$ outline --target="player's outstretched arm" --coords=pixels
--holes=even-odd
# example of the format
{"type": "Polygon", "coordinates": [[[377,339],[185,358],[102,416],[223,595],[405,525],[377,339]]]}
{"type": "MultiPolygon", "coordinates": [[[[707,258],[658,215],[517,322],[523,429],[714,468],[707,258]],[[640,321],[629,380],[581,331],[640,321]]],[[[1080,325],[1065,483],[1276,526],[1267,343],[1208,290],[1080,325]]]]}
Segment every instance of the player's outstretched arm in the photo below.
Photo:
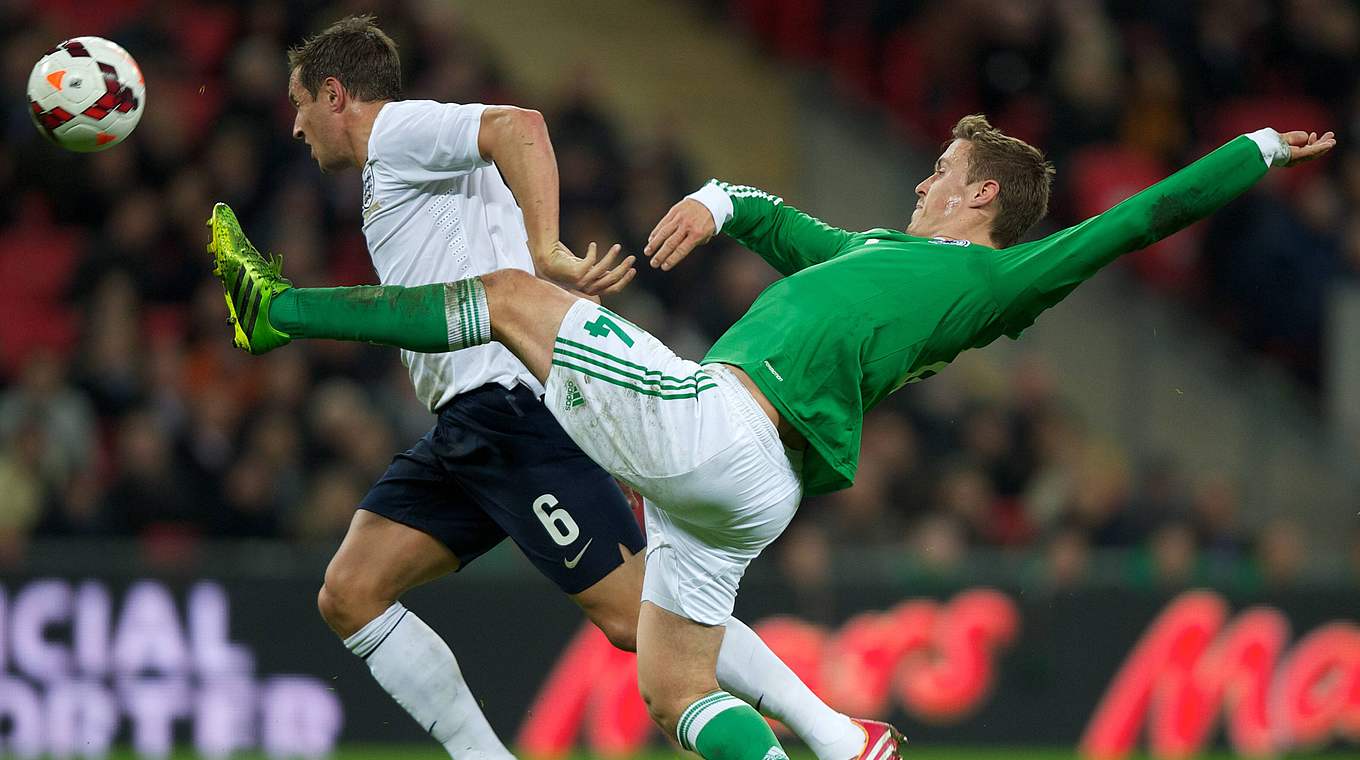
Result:
{"type": "Polygon", "coordinates": [[[689,255],[694,248],[709,241],[717,232],[724,232],[764,258],[781,273],[788,275],[834,257],[852,235],[847,231],[832,227],[784,203],[782,199],[753,187],[732,185],[711,179],[705,186],[673,206],[653,230],[644,249],[644,255],[649,256],[653,267],[669,270],[689,255]]]}
{"type": "Polygon", "coordinates": [[[1140,192],[1103,213],[1040,240],[996,251],[995,260],[997,298],[1015,334],[1033,321],[1040,312],[1058,302],[1079,284],[1122,254],[1144,248],[1204,218],[1254,185],[1272,167],[1290,166],[1320,157],[1336,146],[1335,136],[1329,131],[1322,135],[1301,131],[1279,133],[1267,128],[1235,139],[1160,182],[1140,192]]]}
{"type": "Polygon", "coordinates": [[[603,258],[595,255],[596,246],[592,243],[585,258],[576,257],[559,239],[559,178],[554,152],[543,115],[536,111],[506,106],[491,106],[483,111],[477,143],[482,157],[496,165],[522,210],[530,249],[537,275],[570,289],[590,296],[618,292],[631,281],[635,257],[629,256],[619,262],[620,246],[615,245],[603,258]]]}

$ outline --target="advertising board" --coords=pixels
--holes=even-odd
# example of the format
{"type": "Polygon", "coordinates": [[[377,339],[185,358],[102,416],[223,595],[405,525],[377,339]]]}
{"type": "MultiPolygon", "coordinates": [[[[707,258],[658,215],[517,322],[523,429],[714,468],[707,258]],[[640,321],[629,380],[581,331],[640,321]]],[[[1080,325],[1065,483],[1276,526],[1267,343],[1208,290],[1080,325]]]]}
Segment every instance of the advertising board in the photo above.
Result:
{"type": "MultiPolygon", "coordinates": [[[[1108,589],[1044,595],[992,588],[963,588],[927,598],[889,587],[850,586],[836,593],[835,622],[817,622],[787,614],[789,590],[768,582],[744,589],[739,611],[786,662],[829,703],[848,714],[893,720],[916,742],[932,744],[1072,746],[1094,760],[1116,759],[1139,750],[1171,760],[1225,743],[1243,756],[1268,757],[1299,749],[1360,744],[1360,599],[1353,589],[1303,590],[1264,599],[1231,599],[1210,590],[1160,595],[1108,589]]],[[[416,742],[425,740],[419,727],[376,686],[361,661],[346,651],[316,615],[312,580],[46,578],[0,581],[0,753],[17,757],[99,755],[102,748],[128,744],[145,757],[161,757],[174,745],[192,746],[205,758],[258,748],[271,756],[322,757],[343,742],[416,742]]],[[[540,579],[478,581],[472,576],[414,591],[407,604],[448,639],[495,729],[533,756],[560,757],[577,748],[606,757],[624,757],[660,739],[638,697],[633,655],[613,649],[568,601],[540,579]]]]}

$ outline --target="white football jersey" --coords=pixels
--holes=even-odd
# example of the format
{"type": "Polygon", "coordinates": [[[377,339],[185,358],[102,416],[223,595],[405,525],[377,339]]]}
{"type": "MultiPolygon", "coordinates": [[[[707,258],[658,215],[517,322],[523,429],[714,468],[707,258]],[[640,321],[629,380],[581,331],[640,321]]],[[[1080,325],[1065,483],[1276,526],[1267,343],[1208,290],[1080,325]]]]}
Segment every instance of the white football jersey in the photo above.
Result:
{"type": "MultiPolygon", "coordinates": [[[[382,106],[370,133],[367,161],[362,173],[363,233],[381,283],[408,286],[450,282],[509,267],[534,272],[521,211],[496,167],[481,157],[478,147],[479,122],[486,106],[418,100],[393,102],[382,106]]],[[[518,359],[498,342],[453,352],[430,354],[400,351],[418,396],[433,412],[459,394],[493,382],[510,388],[520,381],[541,395],[543,389],[518,359]]]]}

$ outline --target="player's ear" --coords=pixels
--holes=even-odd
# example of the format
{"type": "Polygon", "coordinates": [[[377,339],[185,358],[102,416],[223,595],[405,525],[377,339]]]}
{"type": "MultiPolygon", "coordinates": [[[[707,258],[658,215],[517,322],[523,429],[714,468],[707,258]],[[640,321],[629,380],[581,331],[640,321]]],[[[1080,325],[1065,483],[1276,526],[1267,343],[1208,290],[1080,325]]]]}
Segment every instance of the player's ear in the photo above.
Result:
{"type": "Polygon", "coordinates": [[[982,208],[987,206],[994,202],[999,193],[1000,185],[996,180],[988,179],[978,183],[971,196],[969,202],[969,206],[973,208],[982,208]]]}
{"type": "Polygon", "coordinates": [[[323,82],[318,94],[318,99],[323,101],[329,109],[334,112],[341,111],[345,107],[348,95],[343,86],[336,77],[327,77],[323,82]]]}

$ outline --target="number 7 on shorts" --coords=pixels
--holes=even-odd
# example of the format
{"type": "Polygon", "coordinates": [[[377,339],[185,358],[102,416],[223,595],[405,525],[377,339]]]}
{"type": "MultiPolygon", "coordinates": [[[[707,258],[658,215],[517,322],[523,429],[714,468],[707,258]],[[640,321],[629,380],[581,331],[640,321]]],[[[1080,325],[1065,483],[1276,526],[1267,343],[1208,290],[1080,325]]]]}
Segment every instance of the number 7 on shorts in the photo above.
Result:
{"type": "Polygon", "coordinates": [[[620,326],[612,317],[601,308],[601,312],[596,320],[583,324],[583,329],[592,336],[598,338],[606,338],[611,333],[616,335],[629,347],[634,346],[634,341],[620,326]]]}

